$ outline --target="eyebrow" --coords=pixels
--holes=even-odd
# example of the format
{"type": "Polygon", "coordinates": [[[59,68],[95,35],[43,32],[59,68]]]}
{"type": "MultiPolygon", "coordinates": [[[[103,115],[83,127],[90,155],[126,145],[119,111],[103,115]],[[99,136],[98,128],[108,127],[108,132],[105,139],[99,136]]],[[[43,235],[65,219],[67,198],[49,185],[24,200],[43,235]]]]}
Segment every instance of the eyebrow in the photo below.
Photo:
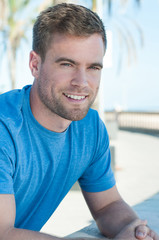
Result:
{"type": "MultiPolygon", "coordinates": [[[[63,57],[58,58],[55,62],[58,63],[64,61],[69,62],[73,64],[77,65],[79,64],[75,61],[71,59],[63,57]]],[[[103,64],[98,62],[93,62],[95,63],[90,63],[90,66],[97,66],[101,68],[102,69],[103,68],[103,64]]]]}
{"type": "Polygon", "coordinates": [[[103,64],[99,63],[93,63],[89,65],[92,66],[96,66],[97,68],[97,66],[101,68],[102,69],[103,68],[103,64]]]}
{"type": "Polygon", "coordinates": [[[67,58],[61,57],[59,58],[54,62],[58,63],[64,61],[65,61],[69,62],[73,64],[77,64],[74,60],[67,58]]]}

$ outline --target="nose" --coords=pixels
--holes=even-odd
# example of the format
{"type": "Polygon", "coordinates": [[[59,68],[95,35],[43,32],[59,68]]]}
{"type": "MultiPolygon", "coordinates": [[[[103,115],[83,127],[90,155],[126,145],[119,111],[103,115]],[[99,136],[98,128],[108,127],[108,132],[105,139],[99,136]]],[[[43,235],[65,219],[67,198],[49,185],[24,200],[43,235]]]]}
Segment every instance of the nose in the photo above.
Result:
{"type": "Polygon", "coordinates": [[[73,86],[84,87],[88,86],[88,82],[86,70],[82,69],[77,69],[72,79],[71,83],[73,86]]]}

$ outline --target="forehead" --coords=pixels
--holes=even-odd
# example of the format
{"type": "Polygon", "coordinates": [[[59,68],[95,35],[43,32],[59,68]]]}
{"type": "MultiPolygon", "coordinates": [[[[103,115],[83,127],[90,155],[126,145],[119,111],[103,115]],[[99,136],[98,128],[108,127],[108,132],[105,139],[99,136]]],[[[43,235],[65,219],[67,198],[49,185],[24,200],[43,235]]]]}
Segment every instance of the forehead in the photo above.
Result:
{"type": "Polygon", "coordinates": [[[58,55],[62,54],[62,55],[78,57],[90,57],[103,58],[105,51],[105,49],[102,37],[100,34],[93,34],[89,36],[85,37],[78,36],[74,36],[63,34],[55,33],[52,38],[48,49],[48,53],[54,54],[54,55],[58,54],[58,55]]]}

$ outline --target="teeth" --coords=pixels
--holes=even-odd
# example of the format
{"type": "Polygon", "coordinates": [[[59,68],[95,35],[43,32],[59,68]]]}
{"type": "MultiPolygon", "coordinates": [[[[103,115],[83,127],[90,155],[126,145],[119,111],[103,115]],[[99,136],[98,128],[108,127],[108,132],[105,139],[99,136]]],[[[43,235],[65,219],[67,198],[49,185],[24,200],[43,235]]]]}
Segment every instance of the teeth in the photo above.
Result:
{"type": "Polygon", "coordinates": [[[81,96],[73,95],[69,95],[65,94],[66,96],[72,99],[79,100],[86,98],[84,97],[86,96],[81,96]]]}

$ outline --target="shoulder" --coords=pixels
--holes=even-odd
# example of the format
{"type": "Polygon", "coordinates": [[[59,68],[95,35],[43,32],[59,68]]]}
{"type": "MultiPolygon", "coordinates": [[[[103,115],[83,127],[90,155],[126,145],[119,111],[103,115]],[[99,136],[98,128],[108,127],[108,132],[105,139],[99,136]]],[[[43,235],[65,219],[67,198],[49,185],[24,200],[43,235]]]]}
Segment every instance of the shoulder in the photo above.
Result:
{"type": "Polygon", "coordinates": [[[12,118],[14,119],[18,117],[21,112],[24,98],[26,90],[31,86],[26,86],[22,89],[18,89],[12,90],[8,92],[4,93],[0,95],[0,103],[1,107],[0,116],[0,120],[6,119],[5,120],[6,122],[8,118],[9,119],[11,120],[12,118]]]}

